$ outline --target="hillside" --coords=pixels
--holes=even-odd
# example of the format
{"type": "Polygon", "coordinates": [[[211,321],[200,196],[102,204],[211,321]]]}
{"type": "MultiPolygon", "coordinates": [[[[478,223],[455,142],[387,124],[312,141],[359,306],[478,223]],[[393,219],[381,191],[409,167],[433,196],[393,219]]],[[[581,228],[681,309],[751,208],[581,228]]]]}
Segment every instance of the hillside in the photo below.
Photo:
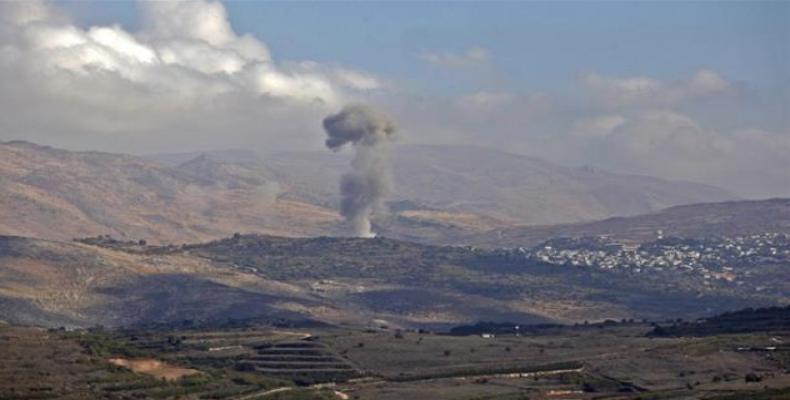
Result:
{"type": "Polygon", "coordinates": [[[184,242],[205,240],[224,236],[237,232],[260,232],[284,235],[312,235],[324,232],[339,220],[334,211],[293,199],[279,198],[282,189],[264,168],[255,169],[199,157],[177,169],[164,166],[133,156],[92,152],[72,152],[24,142],[8,142],[0,145],[0,233],[5,234],[67,240],[76,237],[110,234],[117,237],[142,238],[152,242],[184,242]]]}
{"type": "Polygon", "coordinates": [[[351,324],[357,326],[385,323],[395,326],[444,327],[481,320],[520,321],[525,323],[570,322],[600,319],[690,317],[749,306],[778,305],[790,302],[781,286],[771,285],[775,268],[743,267],[749,278],[741,285],[724,280],[706,281],[695,275],[670,270],[636,274],[628,270],[606,271],[590,268],[552,266],[497,251],[482,251],[459,247],[438,247],[386,239],[327,238],[289,238],[255,235],[239,235],[225,239],[196,245],[159,247],[99,238],[78,242],[57,242],[15,237],[0,237],[0,319],[15,323],[81,326],[102,325],[179,324],[186,319],[200,324],[217,324],[232,320],[288,321],[299,323],[351,324]]]}
{"type": "Polygon", "coordinates": [[[190,318],[209,321],[218,319],[264,317],[270,320],[280,317],[298,319],[296,314],[273,307],[273,299],[314,304],[297,287],[260,278],[255,279],[238,272],[218,268],[199,258],[177,256],[153,257],[71,242],[58,242],[12,237],[0,237],[0,300],[2,312],[0,319],[16,323],[52,326],[90,326],[98,324],[113,326],[158,322],[172,322],[190,318]]]}
{"type": "MultiPolygon", "coordinates": [[[[61,240],[103,234],[162,243],[181,243],[214,239],[238,232],[253,232],[289,236],[310,236],[342,233],[342,224],[336,212],[338,178],[348,167],[347,155],[328,153],[294,153],[263,156],[245,150],[158,156],[153,159],[97,152],[74,152],[23,142],[0,143],[0,233],[61,240]]],[[[584,221],[614,215],[628,215],[651,211],[672,205],[732,198],[728,193],[708,186],[556,166],[539,160],[484,149],[468,147],[399,145],[394,158],[396,191],[389,201],[391,213],[374,219],[375,230],[387,236],[411,240],[441,242],[453,237],[514,225],[584,221]]]]}
{"type": "Polygon", "coordinates": [[[448,335],[378,327],[371,329],[324,327],[281,328],[264,325],[212,328],[191,326],[171,328],[121,330],[93,329],[76,331],[0,325],[0,373],[9,379],[0,379],[0,398],[5,400],[46,399],[78,400],[177,399],[185,400],[226,399],[330,400],[334,399],[381,400],[424,399],[439,400],[476,399],[506,400],[529,399],[583,398],[604,400],[647,398],[678,399],[786,399],[788,395],[790,350],[782,341],[788,331],[689,338],[679,337],[646,338],[650,325],[637,321],[611,322],[544,329],[517,335],[505,332],[492,337],[448,335]]]}
{"type": "Polygon", "coordinates": [[[580,237],[605,235],[618,240],[641,242],[655,239],[658,231],[662,231],[664,236],[673,236],[687,238],[703,238],[707,237],[749,235],[769,232],[790,234],[790,199],[770,199],[768,200],[740,201],[676,206],[654,213],[630,217],[616,217],[588,223],[547,226],[529,226],[498,229],[487,232],[453,239],[454,242],[465,243],[491,247],[510,247],[533,246],[552,238],[561,237],[580,237]]]}
{"type": "MultiPolygon", "coordinates": [[[[393,166],[395,192],[391,197],[394,209],[401,211],[398,215],[416,222],[452,223],[453,217],[474,215],[485,217],[478,223],[485,225],[486,219],[505,224],[537,225],[588,221],[614,216],[643,214],[676,205],[715,201],[732,200],[734,196],[721,189],[694,183],[670,181],[644,176],[618,174],[590,168],[568,168],[537,159],[480,147],[436,145],[399,145],[394,147],[393,166]]],[[[301,195],[337,201],[337,183],[341,174],[347,169],[348,161],[345,155],[328,153],[274,154],[266,158],[266,165],[301,195]]]]}
{"type": "Polygon", "coordinates": [[[692,336],[709,336],[725,334],[762,333],[768,332],[790,331],[790,306],[785,307],[777,307],[739,310],[710,317],[693,322],[686,322],[657,326],[648,334],[652,336],[669,337],[692,336]]]}

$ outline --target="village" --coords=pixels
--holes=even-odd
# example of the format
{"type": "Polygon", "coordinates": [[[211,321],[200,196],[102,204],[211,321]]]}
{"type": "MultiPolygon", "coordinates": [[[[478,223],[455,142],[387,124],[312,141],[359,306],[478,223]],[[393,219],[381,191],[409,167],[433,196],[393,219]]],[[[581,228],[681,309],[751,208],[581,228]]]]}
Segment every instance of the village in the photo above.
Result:
{"type": "Polygon", "coordinates": [[[511,256],[521,257],[534,261],[556,265],[590,267],[608,270],[625,269],[637,273],[665,271],[685,272],[701,276],[705,281],[723,281],[738,284],[741,278],[749,276],[749,271],[743,267],[753,267],[766,264],[787,263],[790,259],[790,237],[784,234],[768,233],[744,236],[697,239],[666,237],[659,230],[656,241],[639,244],[633,244],[615,240],[605,236],[553,239],[533,248],[501,249],[511,256]]]}

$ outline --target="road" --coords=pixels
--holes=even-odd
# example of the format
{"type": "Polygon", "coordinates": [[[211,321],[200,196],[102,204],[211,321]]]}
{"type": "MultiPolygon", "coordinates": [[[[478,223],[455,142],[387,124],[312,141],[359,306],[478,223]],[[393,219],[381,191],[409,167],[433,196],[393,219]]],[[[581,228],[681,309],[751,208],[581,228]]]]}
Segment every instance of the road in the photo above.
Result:
{"type": "Polygon", "coordinates": [[[292,387],[280,387],[278,388],[265,390],[237,397],[232,400],[248,400],[264,398],[270,395],[281,392],[289,391],[295,389],[292,387]]]}

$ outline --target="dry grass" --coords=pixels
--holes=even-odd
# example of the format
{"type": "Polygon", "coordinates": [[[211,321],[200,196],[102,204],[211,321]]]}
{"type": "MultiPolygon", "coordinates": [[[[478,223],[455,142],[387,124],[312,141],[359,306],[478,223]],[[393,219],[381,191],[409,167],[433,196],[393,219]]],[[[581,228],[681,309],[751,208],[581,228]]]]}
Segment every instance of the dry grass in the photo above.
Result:
{"type": "Polygon", "coordinates": [[[186,376],[198,374],[201,373],[194,369],[179,367],[154,359],[134,359],[112,358],[107,361],[114,365],[129,369],[134,372],[153,376],[159,379],[170,381],[174,381],[186,376]]]}

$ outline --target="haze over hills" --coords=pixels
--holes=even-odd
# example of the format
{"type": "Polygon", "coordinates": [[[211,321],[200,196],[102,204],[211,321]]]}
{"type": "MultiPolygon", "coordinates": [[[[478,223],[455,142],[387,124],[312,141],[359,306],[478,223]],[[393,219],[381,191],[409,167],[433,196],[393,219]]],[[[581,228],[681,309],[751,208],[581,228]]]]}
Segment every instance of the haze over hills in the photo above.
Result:
{"type": "Polygon", "coordinates": [[[510,247],[533,246],[551,238],[564,237],[608,236],[616,240],[642,242],[656,239],[658,231],[662,231],[663,236],[672,236],[686,238],[698,238],[760,234],[766,232],[790,234],[790,199],[769,199],[767,200],[737,201],[677,206],[653,213],[629,217],[617,217],[586,223],[549,226],[528,226],[497,229],[485,233],[453,238],[453,242],[461,242],[490,247],[510,247]]]}
{"type": "MultiPolygon", "coordinates": [[[[673,205],[732,200],[735,196],[719,188],[694,183],[670,181],[645,176],[618,174],[590,168],[570,168],[533,158],[481,147],[437,145],[394,145],[393,166],[395,192],[391,197],[392,202],[413,202],[412,207],[466,214],[479,215],[509,224],[516,223],[529,225],[565,223],[594,220],[616,215],[632,215],[656,211],[673,205]]],[[[266,164],[280,176],[292,183],[295,191],[323,198],[337,198],[337,183],[340,175],[347,169],[348,159],[336,154],[302,152],[270,155],[266,164]]],[[[428,218],[430,214],[413,213],[412,218],[428,218]]]]}
{"type": "MultiPolygon", "coordinates": [[[[227,236],[235,232],[255,232],[289,236],[337,235],[343,232],[337,211],[339,176],[348,169],[348,158],[344,154],[294,153],[260,156],[252,152],[230,151],[155,157],[159,161],[127,155],[93,152],[74,152],[23,142],[0,143],[0,233],[54,239],[67,239],[102,234],[160,242],[191,242],[227,236]]],[[[394,154],[395,192],[390,200],[392,212],[373,219],[375,228],[387,236],[437,242],[448,236],[479,232],[510,225],[585,221],[612,215],[626,215],[651,211],[677,204],[732,199],[729,193],[709,186],[557,166],[543,161],[475,147],[402,145],[394,154]]]]}

